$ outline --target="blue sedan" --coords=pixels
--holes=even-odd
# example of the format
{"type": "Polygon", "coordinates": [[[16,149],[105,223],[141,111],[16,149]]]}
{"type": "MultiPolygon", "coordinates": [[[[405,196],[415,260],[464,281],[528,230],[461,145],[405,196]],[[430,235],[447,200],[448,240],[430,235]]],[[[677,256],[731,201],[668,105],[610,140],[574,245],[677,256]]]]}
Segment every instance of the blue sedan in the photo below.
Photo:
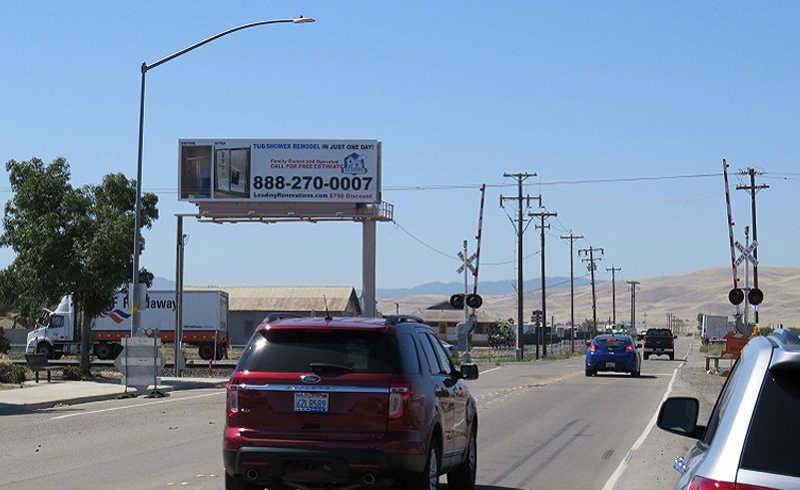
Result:
{"type": "Polygon", "coordinates": [[[593,376],[600,371],[627,372],[636,377],[640,376],[641,364],[641,356],[638,349],[642,344],[636,344],[629,335],[603,334],[595,337],[590,343],[586,353],[585,362],[585,376],[593,376]]]}

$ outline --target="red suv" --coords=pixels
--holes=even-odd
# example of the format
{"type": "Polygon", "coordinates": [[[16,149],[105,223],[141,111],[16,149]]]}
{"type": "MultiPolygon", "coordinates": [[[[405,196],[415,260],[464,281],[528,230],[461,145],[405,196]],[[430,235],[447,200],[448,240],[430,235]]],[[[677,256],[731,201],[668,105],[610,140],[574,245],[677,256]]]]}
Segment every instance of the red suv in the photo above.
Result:
{"type": "Polygon", "coordinates": [[[247,346],[228,384],[223,450],[227,490],[354,487],[384,488],[400,483],[408,490],[436,490],[440,474],[446,474],[451,490],[474,490],[477,458],[477,415],[475,402],[463,381],[479,377],[475,364],[463,364],[457,371],[434,331],[419,318],[401,315],[384,319],[350,318],[295,318],[260,324],[247,346]]]}

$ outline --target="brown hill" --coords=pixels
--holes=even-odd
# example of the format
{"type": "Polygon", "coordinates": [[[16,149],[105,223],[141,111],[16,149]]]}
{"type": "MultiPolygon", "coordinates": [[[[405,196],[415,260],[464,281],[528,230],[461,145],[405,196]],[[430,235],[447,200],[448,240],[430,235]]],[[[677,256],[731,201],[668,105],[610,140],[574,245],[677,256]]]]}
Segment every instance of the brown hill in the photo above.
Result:
{"type": "MultiPolygon", "coordinates": [[[[640,280],[636,294],[636,322],[638,327],[666,325],[667,313],[684,321],[687,326],[695,327],[697,314],[701,313],[732,316],[736,309],[728,302],[727,295],[732,286],[731,268],[720,267],[700,271],[682,276],[666,276],[640,280]]],[[[759,267],[759,288],[763,291],[765,300],[759,309],[760,326],[776,326],[780,324],[795,327],[800,326],[800,268],[759,267]]],[[[399,307],[399,312],[410,314],[447,299],[443,294],[422,296],[407,296],[378,299],[378,309],[385,314],[395,313],[399,307]]],[[[547,311],[548,321],[552,316],[558,325],[570,320],[570,291],[568,287],[564,289],[547,289],[547,311]]],[[[483,311],[498,318],[517,318],[516,295],[484,297],[483,311]]],[[[616,318],[618,323],[630,324],[631,296],[629,286],[624,281],[616,280],[616,318]]],[[[603,324],[614,316],[612,310],[612,285],[610,281],[596,286],[598,324],[603,324]]],[[[575,321],[579,323],[592,317],[591,286],[575,287],[575,321]]],[[[524,293],[524,315],[527,322],[533,310],[541,309],[541,291],[533,291],[524,293]]],[[[752,322],[752,309],[748,314],[752,322]]]]}

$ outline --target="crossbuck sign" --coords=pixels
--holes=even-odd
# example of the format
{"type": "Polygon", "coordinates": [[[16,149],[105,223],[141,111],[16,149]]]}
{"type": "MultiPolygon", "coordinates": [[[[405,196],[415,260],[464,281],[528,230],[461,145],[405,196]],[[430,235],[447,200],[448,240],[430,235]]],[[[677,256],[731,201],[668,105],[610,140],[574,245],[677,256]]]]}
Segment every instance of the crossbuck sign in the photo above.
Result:
{"type": "Polygon", "coordinates": [[[736,248],[742,253],[736,260],[734,263],[737,267],[746,260],[755,266],[757,266],[758,262],[756,258],[751,254],[756,248],[758,244],[757,241],[753,241],[748,247],[743,246],[740,242],[736,241],[735,244],[736,248]]]}

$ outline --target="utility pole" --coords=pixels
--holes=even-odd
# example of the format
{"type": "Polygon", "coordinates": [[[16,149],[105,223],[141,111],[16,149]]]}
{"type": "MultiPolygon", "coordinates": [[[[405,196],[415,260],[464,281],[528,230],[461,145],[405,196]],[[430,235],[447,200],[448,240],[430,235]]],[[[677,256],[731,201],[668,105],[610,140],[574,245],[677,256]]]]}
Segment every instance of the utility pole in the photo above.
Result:
{"type": "MultiPolygon", "coordinates": [[[[517,336],[516,359],[521,361],[524,357],[523,324],[524,320],[523,315],[523,295],[524,291],[523,268],[523,234],[526,228],[523,210],[523,200],[526,208],[530,206],[531,196],[523,196],[523,182],[530,177],[536,176],[536,173],[504,173],[504,178],[512,177],[517,179],[518,189],[518,197],[506,197],[500,196],[500,206],[503,207],[504,202],[508,200],[517,201],[518,211],[518,217],[516,225],[516,229],[518,242],[517,249],[518,272],[517,283],[518,283],[517,292],[518,297],[517,302],[518,318],[517,336]]],[[[534,199],[538,199],[541,205],[541,195],[534,199]]],[[[513,226],[515,221],[510,218],[513,226]]]]}
{"type": "MultiPolygon", "coordinates": [[[[751,167],[744,171],[739,172],[740,175],[750,175],[750,185],[741,184],[736,187],[737,190],[745,190],[750,194],[751,198],[752,239],[755,244],[757,241],[756,210],[756,195],[759,190],[770,188],[768,184],[755,185],[755,175],[763,175],[763,171],[757,171],[755,168],[751,167]]],[[[758,290],[758,269],[757,262],[758,256],[757,247],[752,250],[752,255],[754,259],[753,272],[753,289],[758,290]]],[[[758,305],[756,304],[754,308],[754,320],[757,327],[759,323],[759,318],[758,305]]]]}
{"type": "Polygon", "coordinates": [[[575,346],[574,339],[576,332],[574,314],[574,255],[573,246],[576,239],[585,238],[581,235],[573,235],[572,230],[570,230],[570,235],[560,235],[561,239],[570,239],[570,266],[571,306],[571,353],[574,353],[575,346]]]}
{"type": "Polygon", "coordinates": [[[584,262],[588,262],[588,268],[591,274],[592,296],[592,301],[593,323],[591,335],[593,338],[597,331],[597,321],[596,300],[595,277],[594,271],[596,270],[595,260],[601,260],[601,257],[595,258],[594,253],[597,250],[600,254],[604,253],[602,248],[595,248],[590,246],[588,249],[579,249],[578,254],[584,253],[584,255],[588,255],[588,258],[582,259],[584,262]]]}
{"type": "MultiPolygon", "coordinates": [[[[551,225],[545,225],[545,219],[552,216],[557,216],[557,212],[553,212],[541,211],[543,212],[529,213],[529,217],[539,217],[541,221],[541,225],[534,225],[541,230],[541,292],[542,314],[542,324],[538,339],[542,346],[542,353],[543,357],[547,357],[547,350],[546,321],[547,317],[546,302],[546,283],[545,260],[545,229],[549,229],[551,225]]],[[[537,354],[538,352],[538,342],[537,344],[537,354]]]]}
{"type": "Polygon", "coordinates": [[[616,315],[616,303],[615,280],[615,272],[621,271],[621,268],[617,268],[613,266],[610,268],[606,268],[606,271],[610,271],[612,275],[612,317],[612,321],[613,325],[617,326],[616,315]]]}
{"type": "Polygon", "coordinates": [[[636,292],[637,286],[641,283],[638,281],[627,281],[627,283],[630,287],[631,295],[631,329],[636,332],[636,311],[635,307],[636,301],[636,292]]]}
{"type": "MultiPolygon", "coordinates": [[[[745,269],[744,273],[745,279],[745,285],[744,292],[745,290],[744,301],[744,323],[746,327],[748,324],[748,297],[750,288],[749,285],[749,261],[745,259],[744,263],[745,269]]],[[[745,245],[746,249],[750,245],[749,240],[749,227],[744,225],[745,245]]]]}

